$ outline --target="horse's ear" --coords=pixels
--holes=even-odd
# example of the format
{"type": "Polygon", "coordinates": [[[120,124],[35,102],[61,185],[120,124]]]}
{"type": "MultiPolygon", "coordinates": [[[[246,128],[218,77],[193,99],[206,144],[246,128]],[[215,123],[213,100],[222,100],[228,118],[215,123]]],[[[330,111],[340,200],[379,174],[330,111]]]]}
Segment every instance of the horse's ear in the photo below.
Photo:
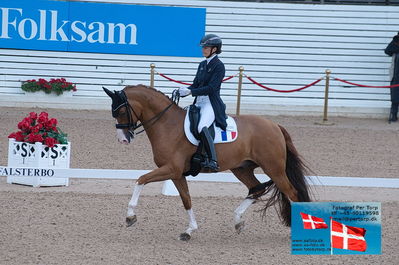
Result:
{"type": "Polygon", "coordinates": [[[114,93],[106,88],[104,87],[102,87],[106,94],[113,99],[115,97],[115,93],[114,93]]]}

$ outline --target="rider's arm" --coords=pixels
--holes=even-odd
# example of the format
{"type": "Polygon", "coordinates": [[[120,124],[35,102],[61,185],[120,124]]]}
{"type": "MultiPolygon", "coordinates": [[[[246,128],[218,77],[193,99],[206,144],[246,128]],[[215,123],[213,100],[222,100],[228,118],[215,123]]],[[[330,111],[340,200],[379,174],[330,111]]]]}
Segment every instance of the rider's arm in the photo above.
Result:
{"type": "Polygon", "coordinates": [[[192,96],[199,96],[212,94],[215,91],[220,89],[222,81],[225,75],[225,69],[224,65],[221,63],[216,66],[214,70],[211,78],[208,84],[208,85],[202,87],[192,88],[191,89],[192,92],[192,96]]]}
{"type": "Polygon", "coordinates": [[[190,88],[190,90],[194,88],[197,88],[199,86],[198,77],[199,72],[201,65],[202,64],[200,64],[197,69],[197,72],[195,77],[193,81],[193,84],[188,87],[189,90],[190,88]]]}

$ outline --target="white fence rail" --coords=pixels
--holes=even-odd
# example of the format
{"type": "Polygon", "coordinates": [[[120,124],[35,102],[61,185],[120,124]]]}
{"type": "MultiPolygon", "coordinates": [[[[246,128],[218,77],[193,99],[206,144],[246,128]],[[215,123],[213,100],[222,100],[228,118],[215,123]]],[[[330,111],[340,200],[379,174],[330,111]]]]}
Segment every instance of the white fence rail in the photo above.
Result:
{"type": "MultiPolygon", "coordinates": [[[[0,166],[0,176],[5,176],[10,175],[14,176],[37,177],[64,178],[104,179],[129,179],[134,180],[151,171],[147,170],[126,170],[104,169],[78,169],[40,168],[18,167],[10,167],[0,166]]],[[[307,180],[310,185],[332,186],[372,187],[399,188],[399,179],[387,178],[368,178],[346,177],[318,176],[306,176],[307,180]]],[[[188,176],[187,181],[231,183],[239,183],[239,180],[231,173],[201,173],[195,177],[188,176]]],[[[256,174],[256,177],[262,182],[268,181],[269,177],[264,174],[256,174]]]]}

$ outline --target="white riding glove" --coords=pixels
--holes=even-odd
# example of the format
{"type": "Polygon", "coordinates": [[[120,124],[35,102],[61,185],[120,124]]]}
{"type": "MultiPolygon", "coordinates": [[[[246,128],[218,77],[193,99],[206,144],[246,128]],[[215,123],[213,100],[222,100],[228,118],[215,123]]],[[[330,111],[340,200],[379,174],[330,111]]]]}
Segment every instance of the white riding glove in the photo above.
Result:
{"type": "Polygon", "coordinates": [[[179,90],[178,90],[181,97],[184,97],[191,94],[191,90],[185,87],[180,87],[179,90]]]}

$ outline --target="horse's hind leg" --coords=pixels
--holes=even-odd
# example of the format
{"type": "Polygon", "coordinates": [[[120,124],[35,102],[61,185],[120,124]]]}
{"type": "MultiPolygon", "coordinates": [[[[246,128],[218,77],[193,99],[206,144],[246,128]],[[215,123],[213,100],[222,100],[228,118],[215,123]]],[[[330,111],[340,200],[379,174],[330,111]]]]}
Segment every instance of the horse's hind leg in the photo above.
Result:
{"type": "MultiPolygon", "coordinates": [[[[259,166],[254,163],[249,161],[243,163],[240,167],[232,169],[231,170],[236,177],[251,191],[255,187],[262,185],[255,176],[254,173],[254,169],[259,166]]],[[[245,212],[256,200],[256,196],[250,196],[255,194],[249,194],[241,203],[234,212],[234,216],[235,228],[238,234],[243,230],[245,226],[245,222],[242,220],[242,216],[245,212]]]]}
{"type": "Polygon", "coordinates": [[[298,201],[297,191],[291,183],[285,171],[285,163],[279,163],[279,161],[273,161],[273,163],[266,163],[268,164],[260,163],[259,164],[262,169],[271,179],[270,183],[275,184],[275,187],[271,189],[274,190],[271,197],[268,200],[262,211],[264,216],[266,214],[266,210],[273,204],[278,203],[278,209],[279,215],[282,221],[285,225],[290,226],[291,224],[291,201],[296,202],[298,201]]]}
{"type": "Polygon", "coordinates": [[[176,187],[179,192],[181,198],[185,209],[186,209],[189,219],[189,226],[185,232],[180,235],[179,239],[183,241],[187,241],[190,240],[192,232],[198,229],[198,227],[194,214],[192,210],[191,198],[190,196],[188,187],[187,182],[185,177],[183,177],[179,179],[172,179],[176,187]]]}
{"type": "Polygon", "coordinates": [[[268,167],[267,165],[261,163],[259,164],[262,169],[270,178],[274,183],[280,192],[281,192],[289,199],[294,202],[298,202],[297,192],[296,190],[289,180],[285,171],[285,161],[283,162],[274,161],[273,163],[268,163],[268,167]]]}

